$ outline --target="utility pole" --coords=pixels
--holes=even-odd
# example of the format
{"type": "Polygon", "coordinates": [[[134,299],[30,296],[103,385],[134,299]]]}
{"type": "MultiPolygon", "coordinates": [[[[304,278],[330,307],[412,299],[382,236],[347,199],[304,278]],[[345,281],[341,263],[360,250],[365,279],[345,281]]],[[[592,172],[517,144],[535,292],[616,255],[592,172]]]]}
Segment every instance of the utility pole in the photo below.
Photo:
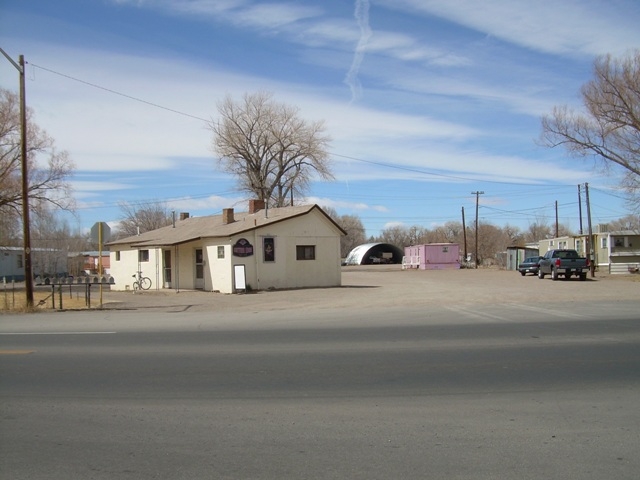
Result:
{"type": "Polygon", "coordinates": [[[592,220],[591,219],[590,204],[588,187],[588,183],[585,183],[585,192],[587,212],[588,228],[588,252],[590,264],[590,273],[592,278],[595,277],[595,260],[593,240],[592,220]]]}
{"type": "Polygon", "coordinates": [[[33,294],[33,285],[30,240],[30,226],[29,213],[28,190],[27,146],[26,98],[25,87],[25,63],[23,55],[19,55],[19,62],[17,63],[0,47],[0,51],[7,59],[18,71],[20,75],[20,113],[21,135],[21,172],[22,180],[21,184],[22,190],[22,212],[23,234],[23,246],[25,277],[26,307],[31,309],[34,303],[33,294]]]}
{"type": "Polygon", "coordinates": [[[476,196],[476,204],[475,227],[475,268],[478,269],[478,224],[479,202],[479,195],[484,194],[484,191],[478,191],[474,192],[470,192],[476,196]]]}
{"type": "Polygon", "coordinates": [[[462,208],[462,225],[463,229],[464,247],[464,261],[466,264],[468,258],[467,243],[466,227],[465,220],[465,216],[464,205],[462,208]]]}
{"type": "Polygon", "coordinates": [[[578,196],[579,216],[579,234],[582,235],[583,233],[583,226],[582,211],[581,190],[581,186],[579,183],[578,188],[578,196]]]}
{"type": "Polygon", "coordinates": [[[555,201],[555,238],[558,238],[559,236],[559,229],[558,210],[558,201],[555,201]]]}

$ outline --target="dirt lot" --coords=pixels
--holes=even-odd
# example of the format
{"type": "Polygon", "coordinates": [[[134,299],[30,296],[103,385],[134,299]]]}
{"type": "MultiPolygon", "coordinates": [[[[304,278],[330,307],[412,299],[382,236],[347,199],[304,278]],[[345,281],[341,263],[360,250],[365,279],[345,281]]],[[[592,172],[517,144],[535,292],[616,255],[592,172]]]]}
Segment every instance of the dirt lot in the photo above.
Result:
{"type": "MultiPolygon", "coordinates": [[[[640,300],[640,275],[607,275],[599,273],[583,282],[576,279],[553,281],[547,277],[543,281],[533,276],[523,277],[517,272],[494,269],[425,271],[421,270],[402,270],[399,265],[378,265],[342,267],[342,287],[258,292],[232,295],[190,290],[151,290],[140,293],[110,291],[103,288],[103,309],[131,309],[183,311],[257,311],[288,309],[359,308],[394,307],[427,307],[431,305],[452,304],[463,306],[492,303],[505,303],[576,302],[601,299],[640,300]]],[[[85,297],[76,291],[71,299],[67,291],[63,298],[64,309],[85,309],[85,297]]],[[[39,310],[51,310],[50,290],[36,290],[36,305],[41,297],[49,298],[39,310]]],[[[92,287],[91,304],[94,309],[99,306],[99,287],[92,287]]],[[[9,292],[8,303],[18,303],[9,292]]],[[[5,302],[1,301],[1,311],[5,302]]]]}
{"type": "Polygon", "coordinates": [[[411,306],[416,307],[443,304],[472,305],[480,303],[497,303],[512,302],[536,304],[542,302],[574,302],[603,299],[640,300],[640,275],[621,275],[616,276],[599,274],[583,282],[576,279],[553,281],[548,277],[542,280],[532,276],[523,277],[517,272],[493,269],[428,271],[420,270],[402,270],[399,265],[386,266],[371,266],[343,267],[342,287],[330,288],[271,291],[233,295],[196,291],[152,290],[136,294],[128,292],[106,292],[103,297],[103,308],[122,308],[143,309],[164,308],[198,310],[262,311],[284,309],[363,308],[411,306]]]}

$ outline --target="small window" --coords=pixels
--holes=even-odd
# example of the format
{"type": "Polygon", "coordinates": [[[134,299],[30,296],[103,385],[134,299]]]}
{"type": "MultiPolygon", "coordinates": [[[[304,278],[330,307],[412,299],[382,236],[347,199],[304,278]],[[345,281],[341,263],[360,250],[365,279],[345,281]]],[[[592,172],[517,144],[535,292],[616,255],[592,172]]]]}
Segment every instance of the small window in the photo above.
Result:
{"type": "Polygon", "coordinates": [[[601,240],[601,248],[607,248],[608,246],[608,238],[606,237],[602,237],[601,240]]]}
{"type": "Polygon", "coordinates": [[[224,259],[225,257],[225,251],[224,246],[218,246],[217,249],[217,258],[220,259],[224,259]]]}
{"type": "Polygon", "coordinates": [[[315,260],[315,245],[308,246],[302,245],[298,245],[296,248],[296,260],[315,260]]]}
{"type": "Polygon", "coordinates": [[[139,260],[139,262],[148,262],[149,260],[149,250],[145,249],[146,250],[140,250],[138,251],[139,255],[138,254],[139,260]]]}
{"type": "Polygon", "coordinates": [[[116,261],[120,261],[120,253],[121,253],[120,251],[116,251],[115,254],[115,259],[116,261]]]}
{"type": "Polygon", "coordinates": [[[22,254],[18,254],[16,257],[17,261],[17,268],[23,268],[23,258],[22,254]]]}

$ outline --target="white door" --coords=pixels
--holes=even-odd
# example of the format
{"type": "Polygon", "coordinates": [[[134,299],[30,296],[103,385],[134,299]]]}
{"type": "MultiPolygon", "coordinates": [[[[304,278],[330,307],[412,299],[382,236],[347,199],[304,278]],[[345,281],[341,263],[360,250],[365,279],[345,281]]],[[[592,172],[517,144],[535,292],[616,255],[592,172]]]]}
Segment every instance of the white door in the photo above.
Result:
{"type": "Polygon", "coordinates": [[[195,249],[195,280],[194,287],[197,289],[204,289],[204,264],[203,249],[195,249]]]}

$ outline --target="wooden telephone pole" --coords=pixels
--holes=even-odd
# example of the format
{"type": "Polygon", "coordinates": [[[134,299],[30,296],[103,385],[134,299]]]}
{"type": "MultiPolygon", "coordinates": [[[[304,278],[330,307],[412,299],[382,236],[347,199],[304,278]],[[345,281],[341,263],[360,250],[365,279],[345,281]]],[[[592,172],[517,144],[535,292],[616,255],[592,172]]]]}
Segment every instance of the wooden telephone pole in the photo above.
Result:
{"type": "Polygon", "coordinates": [[[484,194],[484,191],[478,191],[474,192],[470,192],[476,196],[476,200],[475,229],[475,267],[477,270],[478,266],[478,223],[479,201],[479,195],[484,194]]]}
{"type": "Polygon", "coordinates": [[[26,303],[27,308],[32,308],[34,303],[33,292],[33,276],[32,272],[30,230],[28,187],[27,145],[26,97],[25,88],[25,62],[23,54],[19,56],[19,62],[17,63],[0,47],[0,51],[14,67],[18,70],[20,77],[20,113],[21,135],[21,162],[22,212],[23,234],[23,249],[24,259],[25,281],[26,303]]]}

